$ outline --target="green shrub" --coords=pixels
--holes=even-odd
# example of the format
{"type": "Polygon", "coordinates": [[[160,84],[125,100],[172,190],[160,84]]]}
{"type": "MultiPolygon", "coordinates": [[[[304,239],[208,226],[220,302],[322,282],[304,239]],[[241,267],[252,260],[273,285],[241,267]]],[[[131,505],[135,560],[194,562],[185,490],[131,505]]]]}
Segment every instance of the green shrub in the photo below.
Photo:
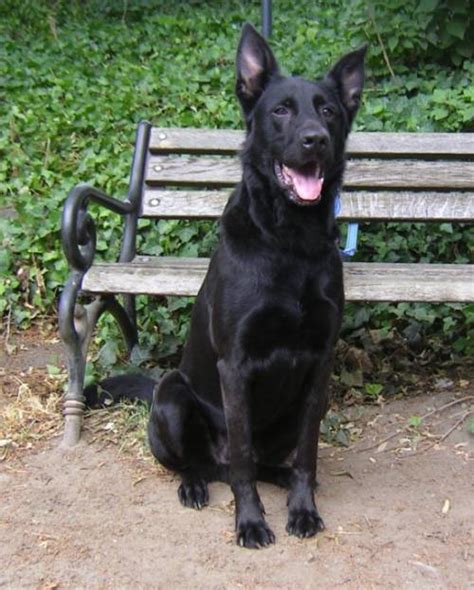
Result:
{"type": "MultiPolygon", "coordinates": [[[[77,182],[89,182],[118,197],[125,196],[136,122],[146,118],[160,125],[242,128],[240,113],[233,94],[235,48],[243,21],[259,22],[259,3],[191,1],[173,4],[162,0],[99,1],[33,0],[27,3],[5,0],[0,6],[0,207],[16,210],[16,217],[0,217],[0,311],[24,327],[36,313],[52,313],[68,271],[59,244],[60,209],[68,192],[77,182]]],[[[357,121],[357,129],[376,131],[461,131],[473,128],[473,67],[468,39],[472,38],[472,11],[467,3],[426,0],[390,3],[328,1],[295,3],[284,0],[274,4],[274,28],[272,44],[286,72],[312,77],[322,73],[343,53],[369,39],[371,43],[365,104],[357,121]]],[[[455,343],[445,349],[461,353],[472,351],[472,309],[468,306],[349,306],[343,338],[363,347],[366,330],[394,331],[414,342],[421,337],[430,350],[442,351],[444,342],[455,343]]],[[[469,230],[460,224],[373,224],[362,228],[358,258],[363,260],[465,262],[473,253],[469,230]]],[[[208,255],[216,240],[215,224],[163,221],[154,226],[143,220],[144,233],[139,246],[153,254],[208,255]]],[[[175,354],[185,334],[191,301],[159,299],[146,307],[143,298],[138,301],[146,348],[154,344],[162,354],[175,354]]],[[[120,228],[114,215],[97,209],[99,229],[98,255],[110,257],[120,244],[120,228]]],[[[115,329],[108,320],[103,320],[103,335],[115,329]]]]}

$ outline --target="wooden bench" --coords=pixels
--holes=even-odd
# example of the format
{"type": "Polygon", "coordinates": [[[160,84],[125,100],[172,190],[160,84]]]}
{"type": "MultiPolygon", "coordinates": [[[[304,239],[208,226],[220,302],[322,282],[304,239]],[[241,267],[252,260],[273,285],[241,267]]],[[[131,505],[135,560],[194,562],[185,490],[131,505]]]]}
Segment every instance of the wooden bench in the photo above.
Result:
{"type": "MultiPolygon", "coordinates": [[[[114,199],[87,185],[79,185],[72,190],[65,203],[62,225],[63,246],[72,271],[61,297],[59,315],[60,332],[68,355],[69,385],[64,404],[66,445],[74,445],[79,439],[84,407],[82,394],[87,346],[99,315],[107,310],[118,320],[130,350],[138,340],[135,315],[134,296],[138,294],[196,296],[207,268],[208,260],[201,258],[151,257],[135,252],[138,218],[218,219],[232,188],[240,179],[240,164],[237,156],[244,134],[239,131],[195,129],[159,129],[143,121],[138,128],[128,198],[122,201],[114,199]],[[95,225],[87,207],[93,201],[124,217],[124,237],[118,262],[95,262],[95,225]],[[77,298],[82,294],[94,296],[92,302],[80,306],[77,298]],[[116,297],[122,293],[122,304],[116,297]]],[[[474,215],[474,134],[422,133],[353,133],[349,138],[347,166],[340,219],[364,221],[473,222],[474,215]]],[[[346,300],[351,301],[418,301],[465,302],[474,300],[474,266],[465,264],[446,264],[351,262],[344,265],[346,300]]]]}

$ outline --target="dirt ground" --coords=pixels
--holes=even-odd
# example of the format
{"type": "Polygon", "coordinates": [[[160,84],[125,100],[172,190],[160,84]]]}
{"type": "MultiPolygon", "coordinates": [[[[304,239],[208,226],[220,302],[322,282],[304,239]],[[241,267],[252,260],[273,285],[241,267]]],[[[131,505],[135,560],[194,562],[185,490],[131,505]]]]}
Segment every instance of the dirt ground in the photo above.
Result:
{"type": "MultiPolygon", "coordinates": [[[[460,421],[473,406],[474,383],[466,379],[417,396],[376,406],[359,407],[351,409],[352,427],[358,439],[347,449],[325,445],[321,453],[317,502],[327,530],[311,540],[300,540],[286,535],[286,492],[269,485],[259,485],[268,520],[277,538],[275,546],[257,551],[239,548],[234,543],[232,498],[229,488],[222,484],[210,484],[210,506],[199,512],[181,507],[176,496],[177,481],[171,475],[160,473],[156,466],[95,437],[89,428],[81,444],[74,451],[61,449],[58,436],[0,462],[0,588],[32,588],[46,590],[73,588],[105,588],[307,589],[328,588],[367,589],[375,588],[458,589],[474,588],[473,489],[474,438],[460,421]],[[408,428],[410,417],[423,415],[438,407],[443,409],[427,417],[419,428],[408,428]]],[[[11,356],[0,356],[4,386],[0,394],[0,409],[12,402],[11,379],[32,365],[38,369],[57,361],[58,345],[53,340],[45,345],[26,340],[10,349],[11,356]]]]}

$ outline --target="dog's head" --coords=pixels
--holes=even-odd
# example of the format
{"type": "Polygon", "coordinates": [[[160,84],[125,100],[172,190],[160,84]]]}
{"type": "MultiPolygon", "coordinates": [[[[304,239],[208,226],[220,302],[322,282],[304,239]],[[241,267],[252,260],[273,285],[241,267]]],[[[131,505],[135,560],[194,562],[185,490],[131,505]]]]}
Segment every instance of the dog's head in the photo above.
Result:
{"type": "Polygon", "coordinates": [[[291,201],[299,205],[314,205],[320,201],[325,186],[342,175],[345,142],[355,115],[359,107],[364,79],[364,60],[367,45],[342,57],[322,80],[311,81],[300,78],[282,76],[275,58],[268,44],[251,25],[245,24],[237,52],[237,72],[236,93],[241,104],[248,132],[247,146],[251,149],[250,158],[265,175],[274,174],[274,180],[291,201]]]}

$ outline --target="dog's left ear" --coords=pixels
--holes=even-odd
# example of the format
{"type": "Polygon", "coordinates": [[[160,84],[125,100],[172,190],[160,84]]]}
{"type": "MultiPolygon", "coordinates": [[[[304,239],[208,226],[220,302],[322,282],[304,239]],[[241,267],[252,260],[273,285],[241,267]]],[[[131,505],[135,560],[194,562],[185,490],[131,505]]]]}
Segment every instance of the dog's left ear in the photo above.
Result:
{"type": "Polygon", "coordinates": [[[360,105],[361,98],[365,75],[364,68],[364,61],[368,46],[366,44],[357,50],[347,54],[338,61],[328,74],[326,78],[335,84],[343,104],[348,112],[351,122],[360,105]]]}
{"type": "Polygon", "coordinates": [[[260,96],[271,78],[279,72],[278,64],[269,46],[265,40],[248,22],[243,28],[240,41],[237,52],[236,65],[237,72],[236,89],[236,93],[242,106],[245,115],[248,116],[260,96]]]}

